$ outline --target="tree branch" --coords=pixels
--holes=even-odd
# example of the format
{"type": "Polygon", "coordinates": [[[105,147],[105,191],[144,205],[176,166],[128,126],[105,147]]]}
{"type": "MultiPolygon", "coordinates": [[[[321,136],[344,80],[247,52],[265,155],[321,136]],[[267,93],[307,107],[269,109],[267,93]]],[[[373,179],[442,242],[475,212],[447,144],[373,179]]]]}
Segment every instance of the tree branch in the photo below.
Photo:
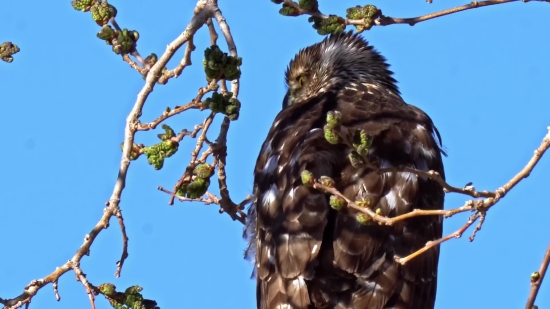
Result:
{"type": "Polygon", "coordinates": [[[383,216],[368,207],[361,206],[348,198],[336,189],[317,180],[312,183],[312,187],[341,198],[346,201],[346,206],[355,210],[366,214],[379,224],[392,225],[400,221],[419,216],[426,216],[441,215],[446,219],[456,214],[469,211],[476,212],[469,219],[467,223],[457,231],[439,239],[429,242],[422,248],[406,257],[395,257],[399,263],[404,264],[428,250],[452,238],[460,238],[465,231],[479,218],[479,222],[469,240],[472,241],[484,222],[487,211],[493,206],[522,180],[528,177],[543,155],[550,147],[550,127],[548,127],[548,132],[542,140],[541,144],[534,152],[534,154],[524,168],[506,183],[501,187],[492,192],[484,191],[480,193],[474,190],[470,185],[464,189],[457,188],[452,186],[447,183],[434,171],[425,172],[409,168],[398,168],[380,169],[375,171],[380,173],[399,172],[397,173],[406,172],[413,173],[419,176],[425,176],[435,180],[450,192],[458,193],[475,197],[479,196],[486,198],[477,200],[468,200],[463,206],[449,210],[431,210],[415,209],[408,213],[393,217],[389,217],[383,216]]]}
{"type": "Polygon", "coordinates": [[[550,244],[549,244],[541,264],[538,272],[536,272],[531,275],[531,287],[528,299],[526,304],[525,309],[532,309],[535,307],[534,304],[539,290],[545,276],[547,270],[550,263],[550,244]]]}
{"type": "MultiPolygon", "coordinates": [[[[4,304],[4,309],[15,309],[29,303],[41,288],[50,283],[55,283],[64,274],[70,270],[74,271],[79,279],[85,286],[88,293],[93,301],[93,294],[91,294],[79,267],[80,261],[84,255],[89,255],[92,244],[102,230],[107,228],[111,217],[120,213],[120,203],[121,195],[124,189],[130,161],[130,157],[135,135],[144,104],[156,83],[162,75],[162,70],[180,47],[191,39],[198,29],[200,29],[215,12],[219,12],[214,0],[199,0],[195,9],[195,14],[185,30],[172,42],[168,45],[165,52],[152,67],[146,78],[145,84],[137,96],[136,101],[126,120],[124,135],[124,143],[118,176],[111,196],[100,220],[85,237],[83,243],[72,258],[67,262],[42,279],[32,280],[25,288],[22,294],[12,299],[0,299],[0,303],[4,304]]],[[[122,266],[122,258],[116,270],[122,266]]],[[[128,248],[126,243],[123,248],[128,248]]]]}
{"type": "MultiPolygon", "coordinates": [[[[540,2],[549,2],[546,0],[487,0],[485,1],[473,1],[468,4],[428,14],[416,17],[408,18],[396,18],[382,15],[380,10],[380,15],[373,20],[365,19],[344,19],[345,26],[349,25],[360,26],[364,30],[370,29],[370,26],[385,26],[395,24],[406,24],[413,26],[418,23],[440,17],[468,10],[488,6],[513,2],[529,2],[533,1],[540,2]]],[[[292,16],[308,15],[326,20],[331,17],[322,13],[318,9],[314,11],[303,9],[297,2],[290,0],[284,0],[283,4],[294,9],[295,14],[291,15],[292,16]]]]}

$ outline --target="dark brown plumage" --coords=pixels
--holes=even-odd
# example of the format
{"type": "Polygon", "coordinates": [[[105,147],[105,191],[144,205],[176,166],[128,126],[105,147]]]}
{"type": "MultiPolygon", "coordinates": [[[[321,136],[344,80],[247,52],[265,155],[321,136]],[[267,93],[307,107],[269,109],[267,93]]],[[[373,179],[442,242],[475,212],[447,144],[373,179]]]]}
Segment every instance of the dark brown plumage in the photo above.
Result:
{"type": "Polygon", "coordinates": [[[324,175],[336,180],[338,190],[354,201],[370,197],[372,209],[380,208],[383,215],[396,216],[416,209],[443,209],[444,191],[436,182],[406,172],[378,174],[366,168],[353,168],[348,158],[350,149],[342,145],[331,145],[324,139],[323,128],[328,110],[341,111],[345,127],[364,130],[374,138],[369,154],[383,167],[406,166],[422,170],[436,170],[444,177],[439,133],[430,119],[422,110],[403,101],[385,59],[358,35],[349,32],[329,36],[321,42],[300,51],[290,63],[285,75],[289,90],[283,103],[283,109],[276,117],[259,154],[254,173],[254,202],[249,211],[249,220],[245,233],[251,241],[246,255],[254,258],[257,281],[257,308],[262,309],[311,309],[315,308],[362,309],[398,308],[403,309],[432,309],[435,303],[439,249],[435,248],[403,266],[394,261],[394,256],[405,256],[422,247],[428,241],[441,237],[442,221],[437,216],[417,217],[392,226],[362,225],[356,220],[354,211],[345,208],[337,212],[328,205],[328,195],[302,185],[301,172],[307,168],[317,178],[324,175]]]}

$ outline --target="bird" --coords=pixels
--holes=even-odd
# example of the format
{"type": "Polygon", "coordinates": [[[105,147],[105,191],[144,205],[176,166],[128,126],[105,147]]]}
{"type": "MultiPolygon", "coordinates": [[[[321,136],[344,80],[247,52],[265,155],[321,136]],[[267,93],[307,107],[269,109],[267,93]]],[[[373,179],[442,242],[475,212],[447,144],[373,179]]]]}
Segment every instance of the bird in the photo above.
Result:
{"type": "Polygon", "coordinates": [[[320,42],[299,50],[284,72],[287,90],[281,109],[275,118],[258,155],[253,176],[253,200],[247,210],[247,220],[243,235],[249,241],[244,257],[255,263],[252,277],[256,279],[256,303],[258,309],[315,309],[319,308],[350,309],[433,309],[436,300],[439,250],[438,245],[402,265],[395,258],[407,256],[442,236],[442,218],[438,216],[417,216],[389,225],[375,223],[366,224],[357,220],[358,211],[347,207],[337,210],[330,206],[330,195],[303,183],[301,176],[305,170],[316,178],[329,177],[334,181],[334,188],[351,201],[368,201],[367,206],[381,215],[391,218],[418,209],[443,210],[445,193],[441,184],[427,175],[394,170],[402,166],[421,171],[436,171],[444,181],[445,176],[442,158],[447,155],[442,145],[441,136],[432,119],[419,107],[405,102],[386,58],[358,33],[346,31],[328,35],[320,42]],[[329,110],[341,114],[341,127],[366,133],[372,140],[367,154],[377,165],[354,166],[349,158],[352,149],[346,144],[331,144],[325,137],[324,128],[329,110]]]}

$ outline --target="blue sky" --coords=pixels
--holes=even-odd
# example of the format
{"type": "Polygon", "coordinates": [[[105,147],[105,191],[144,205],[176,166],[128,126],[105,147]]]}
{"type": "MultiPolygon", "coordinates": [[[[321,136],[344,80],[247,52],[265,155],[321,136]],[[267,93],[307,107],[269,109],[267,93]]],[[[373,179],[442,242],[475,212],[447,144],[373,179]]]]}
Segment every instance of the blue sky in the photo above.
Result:
{"type": "MultiPolygon", "coordinates": [[[[110,195],[117,175],[125,119],[143,84],[142,78],[95,36],[99,28],[87,14],[74,11],[67,1],[2,1],[0,42],[13,41],[22,48],[12,64],[0,63],[0,142],[4,149],[0,165],[0,298],[16,297],[31,280],[44,277],[71,258],[85,236],[97,222],[110,195]]],[[[448,180],[459,187],[472,180],[478,189],[494,190],[511,178],[529,160],[550,125],[550,53],[548,3],[518,2],[463,12],[418,24],[376,27],[363,35],[390,61],[405,99],[428,112],[439,128],[449,155],[445,162],[448,180]]],[[[121,251],[121,236],[116,219],[96,240],[89,256],[80,263],[92,284],[111,282],[121,288],[136,284],[143,285],[145,297],[157,300],[161,308],[255,308],[255,284],[250,278],[251,265],[241,258],[246,243],[241,239],[242,226],[217,212],[219,208],[195,203],[178,203],[168,207],[168,196],[156,190],[157,186],[173,187],[187,163],[194,141],[184,141],[178,153],[167,161],[162,171],[155,171],[144,158],[132,163],[121,204],[130,241],[129,255],[119,280],[113,277],[121,251]]],[[[443,244],[440,264],[437,309],[483,308],[523,308],[529,289],[529,275],[538,268],[550,238],[548,189],[550,157],[544,157],[533,173],[489,212],[485,225],[472,244],[465,237],[443,244]]],[[[307,17],[280,17],[277,6],[267,0],[220,1],[220,6],[230,26],[243,63],[240,98],[242,105],[240,119],[232,124],[229,135],[228,180],[231,197],[239,201],[251,191],[253,167],[262,141],[280,107],[285,90],[282,74],[289,60],[299,49],[322,39],[307,22],[307,17]]],[[[118,24],[140,32],[139,49],[142,55],[164,52],[166,44],[180,34],[190,20],[195,1],[111,1],[118,9],[118,24]]],[[[164,86],[156,86],[145,107],[142,121],[152,121],[167,107],[188,103],[204,83],[201,63],[204,49],[209,45],[208,32],[204,26],[195,37],[194,65],[164,86]]],[[[31,308],[86,308],[89,304],[85,291],[70,272],[59,281],[60,303],[56,303],[51,286],[44,287],[34,299],[31,308]]],[[[466,3],[435,0],[433,4],[416,1],[373,1],[390,17],[413,17],[466,3]]],[[[176,129],[191,128],[208,114],[193,110],[165,122],[176,129]]],[[[342,14],[357,1],[320,1],[324,13],[342,14]]],[[[539,308],[550,308],[550,283],[545,281],[538,298],[539,308]]],[[[466,214],[445,220],[445,233],[450,233],[466,222],[466,214]]],[[[457,195],[448,195],[445,208],[459,207],[467,198],[457,195]]],[[[155,142],[157,131],[137,134],[137,141],[144,144],[155,142]]],[[[101,296],[96,302],[98,309],[111,307],[101,296]]],[[[183,49],[169,62],[171,68],[181,60],[183,49]]],[[[209,136],[215,139],[218,130],[212,130],[209,136]]]]}

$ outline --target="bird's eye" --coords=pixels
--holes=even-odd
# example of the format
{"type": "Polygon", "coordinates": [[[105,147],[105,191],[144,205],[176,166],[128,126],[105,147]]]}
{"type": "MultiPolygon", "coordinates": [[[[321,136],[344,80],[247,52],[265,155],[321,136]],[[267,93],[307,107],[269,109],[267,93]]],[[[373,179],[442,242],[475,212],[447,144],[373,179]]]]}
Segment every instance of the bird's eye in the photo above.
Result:
{"type": "Polygon", "coordinates": [[[303,87],[304,84],[306,80],[305,76],[301,75],[297,77],[296,81],[297,83],[300,88],[303,87]]]}

